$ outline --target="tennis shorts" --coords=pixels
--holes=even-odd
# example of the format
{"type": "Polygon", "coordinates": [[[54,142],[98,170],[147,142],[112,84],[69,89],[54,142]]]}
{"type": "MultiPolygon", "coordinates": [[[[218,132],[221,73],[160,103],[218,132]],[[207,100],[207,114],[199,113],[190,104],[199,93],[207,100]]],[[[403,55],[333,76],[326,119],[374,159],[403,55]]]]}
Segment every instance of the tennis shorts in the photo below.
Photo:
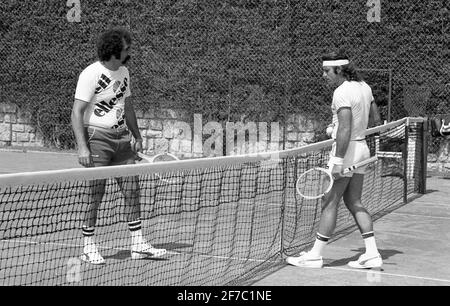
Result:
{"type": "MultiPolygon", "coordinates": [[[[370,151],[366,142],[366,140],[351,140],[349,143],[346,154],[345,154],[343,167],[346,168],[351,166],[359,162],[370,158],[370,151]]],[[[348,177],[352,177],[354,173],[363,174],[366,172],[366,165],[358,168],[351,172],[342,176],[348,177]]],[[[332,149],[329,156],[335,156],[336,148],[336,142],[332,144],[332,149]]],[[[328,164],[329,169],[332,169],[333,165],[330,161],[328,164]]]]}
{"type": "Polygon", "coordinates": [[[135,164],[135,154],[132,150],[131,145],[131,136],[130,132],[127,128],[121,129],[108,129],[93,127],[87,127],[86,129],[88,146],[93,157],[94,166],[109,166],[114,165],[135,164]]]}

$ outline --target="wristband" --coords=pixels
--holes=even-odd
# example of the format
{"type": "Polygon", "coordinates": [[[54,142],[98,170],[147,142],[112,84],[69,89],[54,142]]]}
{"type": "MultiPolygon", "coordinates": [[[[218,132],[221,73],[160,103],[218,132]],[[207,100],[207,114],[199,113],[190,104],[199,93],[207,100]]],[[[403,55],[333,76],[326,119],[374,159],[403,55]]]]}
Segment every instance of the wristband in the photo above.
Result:
{"type": "Polygon", "coordinates": [[[333,156],[331,156],[329,161],[331,164],[338,165],[343,165],[344,162],[344,158],[337,157],[333,156]]]}

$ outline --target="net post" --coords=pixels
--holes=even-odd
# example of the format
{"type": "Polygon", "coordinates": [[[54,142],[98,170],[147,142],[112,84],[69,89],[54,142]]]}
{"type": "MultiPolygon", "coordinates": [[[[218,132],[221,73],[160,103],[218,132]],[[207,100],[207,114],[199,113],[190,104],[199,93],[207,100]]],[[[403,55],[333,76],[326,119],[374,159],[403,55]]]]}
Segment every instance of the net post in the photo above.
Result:
{"type": "Polygon", "coordinates": [[[428,138],[429,133],[428,130],[428,118],[424,118],[424,120],[422,124],[422,141],[421,168],[421,173],[419,189],[419,193],[424,194],[426,193],[426,186],[427,168],[428,138]]]}
{"type": "MultiPolygon", "coordinates": [[[[283,182],[283,186],[284,190],[282,194],[282,205],[281,209],[282,211],[281,216],[282,214],[281,223],[281,232],[279,244],[279,250],[280,256],[281,258],[285,254],[284,239],[284,235],[286,226],[285,221],[286,223],[285,212],[287,202],[286,199],[286,194],[287,190],[286,188],[288,184],[286,175],[287,171],[286,170],[287,167],[284,160],[282,165],[283,171],[282,176],[283,182]]],[[[294,165],[294,174],[295,180],[297,179],[296,172],[297,174],[296,167],[296,162],[294,165]]],[[[293,194],[296,196],[296,193],[293,194]]]]}
{"type": "Polygon", "coordinates": [[[405,204],[407,203],[408,183],[408,158],[409,130],[409,118],[407,118],[405,124],[404,128],[405,138],[405,142],[403,158],[403,181],[404,185],[403,192],[403,203],[405,204]]]}
{"type": "Polygon", "coordinates": [[[389,81],[388,98],[388,110],[387,121],[390,122],[391,120],[391,116],[392,98],[392,68],[390,68],[388,69],[389,73],[389,81]]]}

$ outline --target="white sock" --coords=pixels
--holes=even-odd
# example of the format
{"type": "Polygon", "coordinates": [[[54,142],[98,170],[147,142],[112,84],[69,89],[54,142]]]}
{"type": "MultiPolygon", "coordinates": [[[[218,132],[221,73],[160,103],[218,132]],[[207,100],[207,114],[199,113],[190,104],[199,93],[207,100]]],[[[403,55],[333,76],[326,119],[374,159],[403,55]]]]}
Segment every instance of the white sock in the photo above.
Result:
{"type": "Polygon", "coordinates": [[[367,254],[375,255],[379,253],[377,248],[373,230],[372,232],[367,232],[362,234],[363,239],[365,244],[366,251],[366,255],[367,254]]]}
{"type": "Polygon", "coordinates": [[[309,253],[314,256],[320,257],[326,244],[327,244],[330,237],[325,236],[318,233],[317,234],[316,239],[313,247],[310,251],[309,253]]]}

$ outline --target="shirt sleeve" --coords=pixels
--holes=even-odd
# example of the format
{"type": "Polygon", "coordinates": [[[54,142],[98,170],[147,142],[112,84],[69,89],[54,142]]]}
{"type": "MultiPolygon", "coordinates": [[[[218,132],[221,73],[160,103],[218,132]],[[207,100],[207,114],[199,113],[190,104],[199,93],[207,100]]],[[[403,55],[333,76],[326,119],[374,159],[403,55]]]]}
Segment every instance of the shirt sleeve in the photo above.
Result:
{"type": "Polygon", "coordinates": [[[338,91],[334,93],[333,100],[335,106],[336,112],[341,108],[351,108],[351,98],[346,95],[345,95],[343,91],[338,91]]]}
{"type": "Polygon", "coordinates": [[[364,82],[364,88],[366,92],[367,90],[368,96],[369,100],[370,99],[369,103],[375,102],[373,101],[375,100],[373,94],[372,89],[368,84],[364,82]]]}
{"type": "Polygon", "coordinates": [[[124,95],[125,99],[126,98],[131,96],[131,84],[130,77],[128,69],[127,68],[126,75],[128,76],[126,76],[128,80],[128,85],[124,95]]]}
{"type": "Polygon", "coordinates": [[[85,70],[80,73],[77,84],[75,94],[75,99],[81,100],[86,102],[90,102],[95,93],[95,91],[97,83],[94,74],[90,73],[86,70],[85,70]]]}

